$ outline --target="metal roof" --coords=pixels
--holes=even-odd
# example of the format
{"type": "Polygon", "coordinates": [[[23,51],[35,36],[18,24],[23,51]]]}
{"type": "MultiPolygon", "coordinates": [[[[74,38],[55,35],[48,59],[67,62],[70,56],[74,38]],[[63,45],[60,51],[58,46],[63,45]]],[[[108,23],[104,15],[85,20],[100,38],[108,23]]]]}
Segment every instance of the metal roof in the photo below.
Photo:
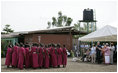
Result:
{"type": "Polygon", "coordinates": [[[35,34],[35,33],[39,34],[37,33],[42,34],[58,34],[61,33],[59,34],[65,33],[63,34],[67,33],[71,33],[70,32],[73,34],[87,34],[87,32],[85,31],[78,31],[74,29],[74,26],[67,26],[63,27],[58,27],[49,29],[41,30],[29,31],[28,34],[35,34]]]}
{"type": "Polygon", "coordinates": [[[48,29],[40,30],[29,31],[28,33],[41,33],[46,32],[44,33],[48,32],[46,33],[52,32],[63,31],[64,30],[68,31],[75,26],[66,26],[64,27],[57,27],[48,29]]]}
{"type": "Polygon", "coordinates": [[[1,34],[1,38],[11,38],[20,36],[20,35],[28,33],[29,32],[23,31],[21,32],[15,32],[7,34],[1,34]]]}
{"type": "Polygon", "coordinates": [[[1,38],[8,38],[13,37],[17,37],[21,35],[30,34],[60,34],[65,33],[63,34],[68,33],[72,32],[70,33],[74,35],[79,34],[87,34],[87,32],[83,31],[78,31],[74,29],[74,26],[66,26],[64,27],[57,27],[48,29],[40,30],[29,31],[15,32],[7,34],[1,34],[1,38]]]}

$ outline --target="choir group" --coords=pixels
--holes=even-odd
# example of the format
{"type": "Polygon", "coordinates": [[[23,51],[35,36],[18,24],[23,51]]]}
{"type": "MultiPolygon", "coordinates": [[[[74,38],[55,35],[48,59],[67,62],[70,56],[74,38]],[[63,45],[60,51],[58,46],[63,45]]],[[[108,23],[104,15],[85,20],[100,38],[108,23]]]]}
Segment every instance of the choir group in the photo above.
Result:
{"type": "Polygon", "coordinates": [[[62,48],[60,45],[61,44],[52,44],[46,45],[34,43],[31,45],[28,44],[28,43],[24,45],[25,44],[20,43],[20,45],[17,43],[16,42],[14,46],[11,45],[11,43],[8,47],[6,57],[5,65],[7,65],[8,69],[11,65],[14,69],[15,68],[23,69],[24,67],[27,68],[44,68],[55,67],[53,68],[58,67],[60,67],[62,65],[64,67],[66,67],[67,61],[67,54],[66,49],[64,44],[62,48]]]}

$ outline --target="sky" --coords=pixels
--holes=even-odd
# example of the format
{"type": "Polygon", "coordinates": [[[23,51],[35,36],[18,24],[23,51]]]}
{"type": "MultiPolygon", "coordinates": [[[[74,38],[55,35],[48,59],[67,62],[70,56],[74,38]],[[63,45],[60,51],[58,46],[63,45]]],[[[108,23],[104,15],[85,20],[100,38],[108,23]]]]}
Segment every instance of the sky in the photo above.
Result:
{"type": "Polygon", "coordinates": [[[52,21],[52,17],[54,16],[56,17],[58,16],[58,12],[61,11],[63,15],[67,15],[67,16],[72,18],[73,20],[71,26],[75,24],[73,23],[77,23],[78,20],[82,20],[83,18],[83,10],[87,8],[94,9],[96,13],[97,26],[98,28],[99,29],[106,25],[110,25],[116,27],[117,27],[117,4],[115,0],[96,1],[91,0],[87,1],[83,0],[85,1],[79,0],[80,1],[74,0],[41,0],[37,1],[2,1],[1,4],[1,32],[6,24],[10,24],[12,29],[16,32],[21,31],[26,31],[39,30],[46,29],[47,27],[47,23],[48,21],[52,21]]]}

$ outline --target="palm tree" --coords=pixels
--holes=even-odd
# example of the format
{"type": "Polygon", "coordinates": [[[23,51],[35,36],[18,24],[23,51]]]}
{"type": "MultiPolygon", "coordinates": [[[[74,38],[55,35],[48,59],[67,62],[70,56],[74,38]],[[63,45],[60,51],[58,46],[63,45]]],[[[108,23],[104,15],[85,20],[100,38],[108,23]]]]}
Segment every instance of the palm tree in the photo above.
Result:
{"type": "Polygon", "coordinates": [[[67,21],[65,26],[70,26],[73,20],[69,17],[68,16],[67,21]]]}
{"type": "Polygon", "coordinates": [[[56,18],[54,17],[52,17],[52,22],[53,20],[52,25],[53,27],[56,26],[56,18]]]}
{"type": "Polygon", "coordinates": [[[52,22],[49,23],[51,24],[48,23],[47,22],[48,26],[47,28],[48,28],[52,27],[50,25],[52,25],[54,28],[54,26],[59,27],[66,26],[70,26],[73,20],[71,17],[67,17],[66,15],[62,15],[62,12],[60,10],[58,13],[58,17],[56,18],[57,17],[52,17],[52,22]]]}
{"type": "Polygon", "coordinates": [[[48,25],[47,29],[51,27],[51,22],[48,21],[47,25],[48,23],[48,25]]]}

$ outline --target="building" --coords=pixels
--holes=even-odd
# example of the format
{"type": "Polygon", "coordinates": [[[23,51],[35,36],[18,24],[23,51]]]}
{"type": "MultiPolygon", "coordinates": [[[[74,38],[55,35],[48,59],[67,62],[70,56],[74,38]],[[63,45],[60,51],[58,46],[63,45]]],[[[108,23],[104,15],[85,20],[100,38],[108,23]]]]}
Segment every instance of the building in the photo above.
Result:
{"type": "Polygon", "coordinates": [[[47,45],[47,44],[51,43],[58,44],[59,43],[62,47],[62,45],[66,45],[66,48],[69,50],[71,50],[73,45],[73,35],[78,35],[79,34],[83,35],[88,34],[86,32],[82,31],[78,31],[74,29],[73,30],[74,26],[67,26],[65,27],[59,27],[51,29],[42,30],[38,30],[25,32],[18,32],[17,37],[15,37],[19,40],[17,41],[20,42],[26,43],[27,42],[31,44],[32,43],[42,43],[47,45]]]}

